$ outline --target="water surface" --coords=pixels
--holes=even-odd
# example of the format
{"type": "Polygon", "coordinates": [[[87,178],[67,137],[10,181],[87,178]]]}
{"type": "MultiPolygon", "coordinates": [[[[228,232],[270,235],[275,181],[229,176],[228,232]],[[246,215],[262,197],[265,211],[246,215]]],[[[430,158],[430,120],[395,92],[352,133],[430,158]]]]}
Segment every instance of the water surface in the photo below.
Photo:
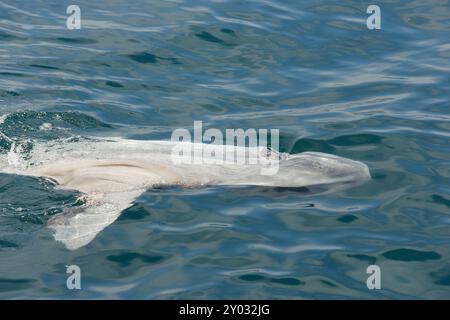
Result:
{"type": "Polygon", "coordinates": [[[58,298],[191,299],[244,298],[249,299],[450,298],[450,240],[449,135],[450,7],[448,1],[377,1],[382,11],[382,30],[368,30],[365,21],[367,4],[357,1],[305,1],[289,0],[239,1],[76,1],[82,12],[82,30],[66,29],[66,2],[57,1],[0,0],[0,152],[7,153],[14,141],[25,159],[37,140],[79,139],[88,136],[117,136],[136,139],[169,139],[174,128],[191,128],[194,120],[202,120],[205,128],[280,128],[282,152],[321,151],[361,161],[369,165],[373,180],[357,188],[325,195],[249,188],[168,189],[148,191],[112,225],[87,246],[73,252],[54,241],[45,221],[70,206],[77,206],[77,193],[58,190],[48,180],[0,174],[0,298],[58,298]],[[66,265],[78,264],[82,271],[82,291],[66,289],[66,265]],[[375,263],[382,270],[382,290],[366,289],[366,268],[375,263]]]}

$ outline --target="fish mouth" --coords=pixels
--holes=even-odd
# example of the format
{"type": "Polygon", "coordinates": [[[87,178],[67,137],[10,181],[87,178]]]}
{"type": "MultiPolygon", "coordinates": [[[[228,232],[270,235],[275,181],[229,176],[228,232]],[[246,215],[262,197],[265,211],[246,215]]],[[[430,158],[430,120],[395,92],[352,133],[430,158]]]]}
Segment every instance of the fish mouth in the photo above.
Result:
{"type": "Polygon", "coordinates": [[[326,168],[334,168],[338,167],[342,170],[335,170],[340,173],[336,175],[336,177],[342,177],[342,182],[364,182],[370,180],[371,176],[369,168],[365,163],[347,158],[335,155],[325,153],[308,151],[300,154],[308,156],[319,164],[326,168]]]}

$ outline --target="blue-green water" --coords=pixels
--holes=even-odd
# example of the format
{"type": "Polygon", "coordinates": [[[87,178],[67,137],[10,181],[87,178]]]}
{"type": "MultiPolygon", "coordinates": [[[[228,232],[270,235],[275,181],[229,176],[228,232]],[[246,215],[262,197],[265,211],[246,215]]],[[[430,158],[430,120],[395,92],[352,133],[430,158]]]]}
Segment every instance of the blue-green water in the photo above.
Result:
{"type": "Polygon", "coordinates": [[[329,298],[450,298],[450,149],[449,145],[450,129],[450,6],[448,1],[377,1],[382,13],[382,30],[367,30],[367,3],[359,1],[299,1],[295,0],[233,1],[75,1],[81,8],[82,30],[66,29],[66,1],[0,0],[0,152],[7,153],[12,140],[22,145],[24,157],[36,141],[82,136],[118,136],[137,139],[169,139],[174,128],[190,128],[195,120],[202,120],[206,128],[280,128],[282,151],[295,153],[313,149],[365,162],[371,168],[372,180],[354,189],[323,195],[244,188],[174,189],[148,191],[86,247],[71,252],[54,240],[45,223],[53,215],[76,203],[77,194],[56,190],[47,180],[0,174],[0,298],[171,298],[214,299],[221,298],[274,299],[329,298]],[[66,289],[66,265],[78,264],[82,271],[82,290],[66,289]],[[367,290],[365,269],[373,263],[381,267],[381,290],[367,290]],[[42,130],[42,123],[52,123],[52,130],[42,130]]]}

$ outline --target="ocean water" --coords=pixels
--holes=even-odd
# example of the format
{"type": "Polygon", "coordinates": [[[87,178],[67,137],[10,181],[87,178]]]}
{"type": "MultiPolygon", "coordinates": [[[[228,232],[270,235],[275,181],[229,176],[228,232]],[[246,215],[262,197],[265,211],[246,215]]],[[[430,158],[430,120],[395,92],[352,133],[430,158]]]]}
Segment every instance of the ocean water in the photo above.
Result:
{"type": "Polygon", "coordinates": [[[87,246],[71,252],[54,240],[46,224],[50,217],[78,204],[76,192],[61,191],[45,179],[0,174],[0,299],[66,299],[233,299],[450,299],[450,89],[450,6],[448,0],[412,1],[401,0],[377,1],[381,9],[381,31],[366,28],[368,2],[275,0],[223,1],[178,0],[164,1],[75,1],[81,8],[81,30],[69,30],[66,26],[66,1],[1,0],[0,7],[0,153],[7,153],[14,141],[24,160],[37,141],[76,139],[93,136],[114,136],[136,139],[168,139],[175,128],[191,128],[194,120],[202,120],[205,128],[279,128],[281,152],[321,151],[367,163],[373,179],[363,185],[344,191],[323,194],[251,188],[214,187],[202,189],[170,189],[149,190],[87,246]],[[79,265],[82,275],[81,290],[67,290],[66,265],[79,265]],[[381,267],[381,290],[369,290],[366,285],[368,265],[381,267]]]}

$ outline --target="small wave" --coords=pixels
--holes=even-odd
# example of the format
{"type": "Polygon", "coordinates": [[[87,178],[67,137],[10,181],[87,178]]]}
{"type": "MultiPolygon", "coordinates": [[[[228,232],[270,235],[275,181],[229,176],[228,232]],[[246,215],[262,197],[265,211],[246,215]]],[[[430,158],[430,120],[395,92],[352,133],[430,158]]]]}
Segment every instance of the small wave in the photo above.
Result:
{"type": "Polygon", "coordinates": [[[175,227],[160,225],[153,225],[153,228],[156,229],[168,232],[176,232],[183,233],[191,231],[215,228],[213,229],[220,228],[229,228],[233,226],[232,224],[225,223],[211,222],[209,223],[201,223],[194,225],[183,227],[175,227]]]}
{"type": "Polygon", "coordinates": [[[291,274],[291,271],[285,271],[271,270],[260,268],[252,268],[248,269],[245,269],[228,271],[220,272],[223,274],[229,276],[237,276],[254,273],[263,274],[269,276],[283,276],[291,274]]]}
{"type": "Polygon", "coordinates": [[[71,137],[77,132],[91,129],[96,130],[113,128],[108,124],[103,122],[91,116],[78,112],[37,111],[25,110],[2,115],[0,118],[1,131],[3,135],[8,137],[12,140],[33,139],[41,139],[48,140],[71,137]]]}
{"type": "Polygon", "coordinates": [[[248,247],[252,249],[258,249],[260,250],[281,253],[297,253],[307,251],[321,251],[340,250],[345,249],[341,246],[328,245],[314,244],[303,244],[286,247],[278,247],[270,245],[262,244],[252,244],[248,247]]]}

